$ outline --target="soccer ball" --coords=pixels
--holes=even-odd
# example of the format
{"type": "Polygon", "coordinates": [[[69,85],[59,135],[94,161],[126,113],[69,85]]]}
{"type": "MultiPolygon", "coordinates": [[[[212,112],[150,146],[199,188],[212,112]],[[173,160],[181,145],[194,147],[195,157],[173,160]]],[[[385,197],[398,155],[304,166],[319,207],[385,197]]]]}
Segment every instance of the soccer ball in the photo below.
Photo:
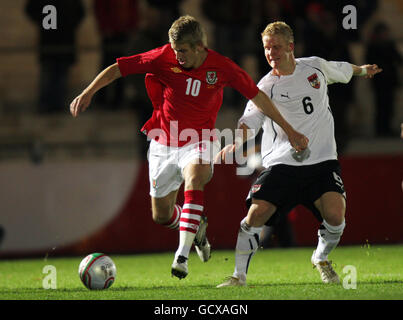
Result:
{"type": "Polygon", "coordinates": [[[83,283],[88,289],[93,290],[100,290],[109,288],[114,282],[116,277],[116,267],[114,263],[110,257],[102,253],[92,253],[84,258],[81,262],[78,270],[80,278],[83,283]]]}

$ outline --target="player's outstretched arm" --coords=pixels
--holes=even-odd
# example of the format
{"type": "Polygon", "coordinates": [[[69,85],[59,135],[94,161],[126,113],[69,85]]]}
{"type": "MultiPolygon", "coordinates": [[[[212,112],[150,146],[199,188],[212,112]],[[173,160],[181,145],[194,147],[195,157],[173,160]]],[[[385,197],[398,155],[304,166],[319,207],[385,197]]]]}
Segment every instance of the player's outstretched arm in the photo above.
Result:
{"type": "Polygon", "coordinates": [[[381,72],[384,69],[379,68],[376,64],[368,64],[360,66],[359,66],[352,64],[353,71],[353,75],[356,76],[365,76],[365,78],[373,78],[376,74],[381,72]]]}
{"type": "Polygon", "coordinates": [[[77,117],[79,113],[87,109],[91,102],[93,95],[100,89],[106,86],[115,80],[121,77],[120,70],[117,63],[116,63],[101,71],[97,76],[85,90],[71,102],[70,107],[70,111],[73,117],[77,117]]]}
{"type": "Polygon", "coordinates": [[[297,151],[301,151],[307,148],[309,140],[306,136],[298,132],[286,121],[270,99],[267,96],[263,91],[259,90],[259,92],[256,96],[252,101],[263,113],[277,123],[284,131],[286,133],[291,144],[297,151]]]}

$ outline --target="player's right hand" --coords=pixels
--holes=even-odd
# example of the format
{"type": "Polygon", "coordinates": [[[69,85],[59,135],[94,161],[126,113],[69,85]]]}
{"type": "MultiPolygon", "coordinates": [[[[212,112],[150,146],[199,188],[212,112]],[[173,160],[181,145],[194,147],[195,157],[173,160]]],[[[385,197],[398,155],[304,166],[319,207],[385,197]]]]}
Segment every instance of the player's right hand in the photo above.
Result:
{"type": "Polygon", "coordinates": [[[86,94],[82,93],[73,100],[70,105],[70,113],[74,116],[72,117],[77,117],[79,113],[84,111],[87,109],[91,102],[91,99],[92,97],[86,94]]]}
{"type": "Polygon", "coordinates": [[[306,149],[308,147],[309,139],[304,135],[294,130],[293,131],[288,137],[291,145],[299,152],[306,149]]]}
{"type": "Polygon", "coordinates": [[[225,163],[226,157],[229,153],[231,153],[235,152],[236,148],[235,144],[228,144],[230,145],[226,145],[215,157],[215,159],[214,163],[216,164],[221,163],[225,163]]]}

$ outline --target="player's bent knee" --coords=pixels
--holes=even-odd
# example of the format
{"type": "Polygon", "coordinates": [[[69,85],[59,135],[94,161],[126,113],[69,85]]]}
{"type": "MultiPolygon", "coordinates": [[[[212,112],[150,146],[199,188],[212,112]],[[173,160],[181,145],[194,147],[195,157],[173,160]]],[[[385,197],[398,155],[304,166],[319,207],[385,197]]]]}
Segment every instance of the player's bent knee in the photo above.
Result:
{"type": "Polygon", "coordinates": [[[160,203],[154,202],[152,206],[152,218],[155,223],[159,224],[163,224],[167,223],[170,219],[173,208],[171,205],[163,205],[160,203]]]}
{"type": "Polygon", "coordinates": [[[208,183],[211,177],[207,175],[194,175],[187,177],[185,180],[185,190],[203,190],[205,185],[208,183]]]}
{"type": "Polygon", "coordinates": [[[262,200],[256,200],[254,199],[248,213],[247,220],[248,223],[252,226],[256,227],[260,227],[264,225],[267,221],[273,214],[275,212],[276,208],[274,205],[269,202],[262,200]]]}
{"type": "Polygon", "coordinates": [[[341,222],[338,224],[329,224],[329,222],[325,220],[323,220],[323,225],[330,233],[335,234],[340,234],[340,236],[343,232],[346,224],[344,218],[343,218],[341,222]]]}
{"type": "Polygon", "coordinates": [[[173,191],[165,197],[159,198],[152,197],[151,201],[152,213],[152,218],[155,223],[160,224],[165,224],[169,221],[172,216],[174,209],[176,198],[177,190],[173,191]]]}
{"type": "Polygon", "coordinates": [[[334,226],[338,226],[342,224],[345,220],[345,216],[344,211],[340,210],[339,210],[332,212],[328,212],[324,218],[324,219],[329,225],[334,226]]]}
{"type": "Polygon", "coordinates": [[[156,211],[158,212],[153,211],[152,216],[153,221],[158,224],[166,224],[169,220],[169,212],[164,212],[156,211]]]}
{"type": "Polygon", "coordinates": [[[185,183],[185,190],[202,190],[207,183],[208,183],[212,176],[211,165],[209,164],[191,164],[187,165],[183,171],[185,183]]]}

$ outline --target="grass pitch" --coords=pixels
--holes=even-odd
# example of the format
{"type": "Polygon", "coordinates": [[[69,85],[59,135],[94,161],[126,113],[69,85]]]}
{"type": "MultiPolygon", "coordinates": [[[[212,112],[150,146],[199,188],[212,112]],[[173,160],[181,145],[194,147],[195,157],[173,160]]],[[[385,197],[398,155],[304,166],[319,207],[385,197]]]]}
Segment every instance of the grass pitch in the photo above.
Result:
{"type": "Polygon", "coordinates": [[[326,285],[321,282],[318,271],[312,268],[310,261],[313,248],[272,249],[259,250],[252,260],[248,276],[248,287],[225,288],[217,289],[216,285],[232,274],[234,266],[234,251],[213,251],[211,260],[207,263],[202,263],[193,251],[189,260],[189,275],[183,280],[171,277],[170,268],[174,253],[126,255],[110,255],[117,267],[117,279],[110,289],[102,291],[90,291],[83,286],[78,275],[78,267],[82,257],[15,260],[0,260],[0,300],[324,300],[403,300],[403,245],[379,246],[367,246],[338,247],[330,256],[341,279],[341,285],[326,285]],[[45,278],[44,267],[50,265],[55,266],[57,289],[43,289],[43,283],[45,278]],[[356,272],[356,289],[353,285],[354,267],[356,272]],[[342,283],[353,288],[348,289],[342,283]]]}

